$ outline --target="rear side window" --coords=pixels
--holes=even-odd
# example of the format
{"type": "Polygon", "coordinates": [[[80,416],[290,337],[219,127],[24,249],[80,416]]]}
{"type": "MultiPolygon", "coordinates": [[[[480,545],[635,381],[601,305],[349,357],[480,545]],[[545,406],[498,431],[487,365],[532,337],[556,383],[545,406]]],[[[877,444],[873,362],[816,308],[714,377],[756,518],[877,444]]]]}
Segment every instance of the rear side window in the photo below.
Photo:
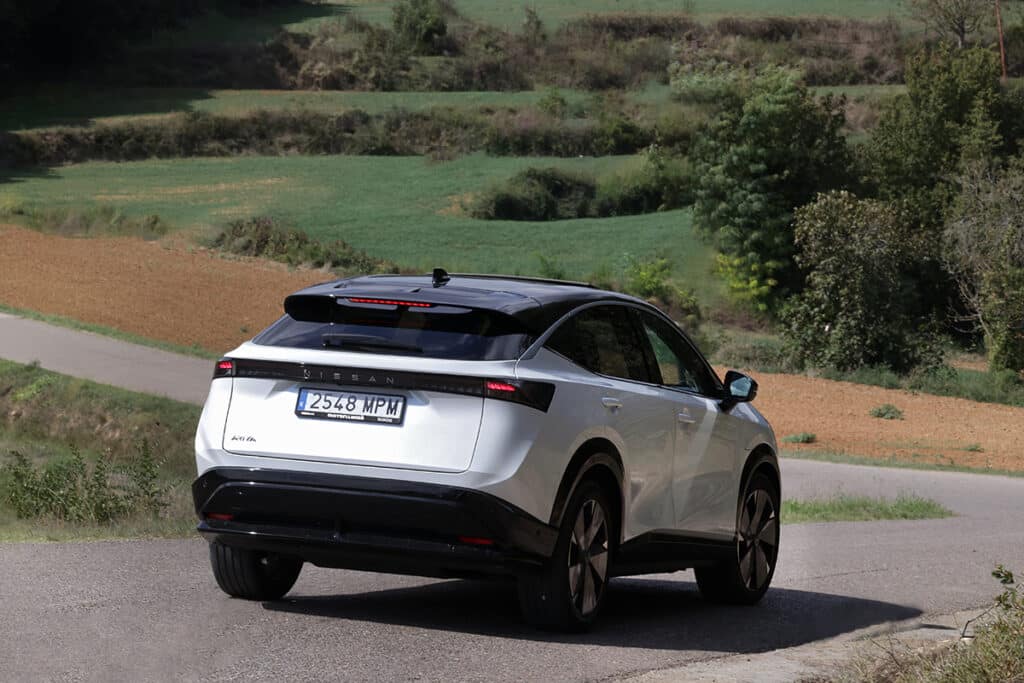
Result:
{"type": "Polygon", "coordinates": [[[547,346],[579,365],[595,373],[618,378],[647,382],[650,378],[645,363],[644,348],[626,309],[620,306],[599,306],[582,311],[562,324],[548,340],[547,346]]]}
{"type": "Polygon", "coordinates": [[[338,305],[331,322],[299,321],[286,314],[252,341],[257,344],[308,349],[322,349],[460,360],[509,360],[519,358],[534,340],[514,318],[496,312],[452,306],[432,306],[427,308],[381,305],[338,305]]]}

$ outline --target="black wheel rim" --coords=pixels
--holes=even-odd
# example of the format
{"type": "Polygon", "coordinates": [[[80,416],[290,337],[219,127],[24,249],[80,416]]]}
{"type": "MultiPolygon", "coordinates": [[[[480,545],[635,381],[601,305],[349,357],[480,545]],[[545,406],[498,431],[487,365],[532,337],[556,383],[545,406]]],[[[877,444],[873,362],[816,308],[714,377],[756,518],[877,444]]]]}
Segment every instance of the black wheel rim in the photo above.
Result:
{"type": "Polygon", "coordinates": [[[738,549],[739,568],[742,581],[749,591],[760,591],[770,579],[776,560],[779,532],[779,523],[774,501],[765,489],[756,489],[749,493],[740,514],[738,549]]]}
{"type": "Polygon", "coordinates": [[[568,557],[568,576],[570,599],[581,616],[587,616],[595,611],[603,594],[607,580],[609,540],[607,518],[600,504],[595,500],[589,499],[581,506],[571,533],[568,557]]]}

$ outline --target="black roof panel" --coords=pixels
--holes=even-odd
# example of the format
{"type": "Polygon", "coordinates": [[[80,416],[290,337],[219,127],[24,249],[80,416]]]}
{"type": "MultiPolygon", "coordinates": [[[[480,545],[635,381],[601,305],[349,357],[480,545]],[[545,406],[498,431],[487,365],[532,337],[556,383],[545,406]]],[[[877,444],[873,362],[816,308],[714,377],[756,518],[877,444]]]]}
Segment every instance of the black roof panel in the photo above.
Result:
{"type": "Polygon", "coordinates": [[[286,299],[286,308],[290,298],[313,296],[387,298],[498,311],[518,319],[532,331],[539,334],[570,310],[584,304],[598,301],[644,303],[637,299],[627,295],[595,288],[584,284],[527,278],[451,274],[449,282],[434,288],[431,275],[379,275],[354,277],[315,285],[299,291],[286,299]]]}

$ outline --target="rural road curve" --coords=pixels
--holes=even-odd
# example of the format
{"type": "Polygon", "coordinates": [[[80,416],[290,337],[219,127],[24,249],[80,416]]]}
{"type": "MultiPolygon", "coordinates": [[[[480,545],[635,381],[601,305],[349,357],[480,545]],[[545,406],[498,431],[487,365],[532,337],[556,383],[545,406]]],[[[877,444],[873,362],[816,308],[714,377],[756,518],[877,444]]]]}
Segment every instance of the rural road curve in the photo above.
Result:
{"type": "MultiPolygon", "coordinates": [[[[958,513],[946,520],[784,525],[780,563],[774,585],[762,604],[753,608],[720,608],[700,601],[690,572],[617,580],[610,591],[607,613],[593,633],[550,636],[520,624],[513,591],[506,584],[412,578],[306,567],[293,592],[280,602],[259,604],[228,599],[218,591],[208,569],[205,544],[198,539],[0,545],[0,679],[138,680],[143,679],[550,680],[617,679],[737,654],[752,654],[809,643],[871,627],[980,607],[999,591],[989,574],[996,563],[1024,570],[1024,479],[969,474],[861,467],[785,459],[783,463],[784,495],[803,498],[841,492],[894,496],[904,492],[931,497],[958,513]]],[[[210,364],[91,335],[7,317],[0,320],[0,357],[40,361],[44,367],[143,390],[170,382],[185,400],[203,400],[210,364]],[[56,339],[52,344],[10,337],[27,333],[56,339]],[[93,337],[73,354],[81,339],[67,334],[93,337]]],[[[753,671],[750,679],[772,679],[771,671],[753,671]]]]}

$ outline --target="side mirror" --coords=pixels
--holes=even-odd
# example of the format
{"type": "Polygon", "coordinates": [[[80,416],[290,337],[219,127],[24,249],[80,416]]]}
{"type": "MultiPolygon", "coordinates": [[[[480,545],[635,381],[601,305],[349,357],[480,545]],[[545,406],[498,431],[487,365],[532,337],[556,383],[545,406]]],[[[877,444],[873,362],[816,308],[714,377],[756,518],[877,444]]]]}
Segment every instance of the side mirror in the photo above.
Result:
{"type": "Polygon", "coordinates": [[[726,396],[721,403],[722,409],[727,411],[739,403],[752,401],[756,397],[758,389],[758,384],[754,379],[742,373],[732,370],[727,372],[725,379],[726,396]]]}

